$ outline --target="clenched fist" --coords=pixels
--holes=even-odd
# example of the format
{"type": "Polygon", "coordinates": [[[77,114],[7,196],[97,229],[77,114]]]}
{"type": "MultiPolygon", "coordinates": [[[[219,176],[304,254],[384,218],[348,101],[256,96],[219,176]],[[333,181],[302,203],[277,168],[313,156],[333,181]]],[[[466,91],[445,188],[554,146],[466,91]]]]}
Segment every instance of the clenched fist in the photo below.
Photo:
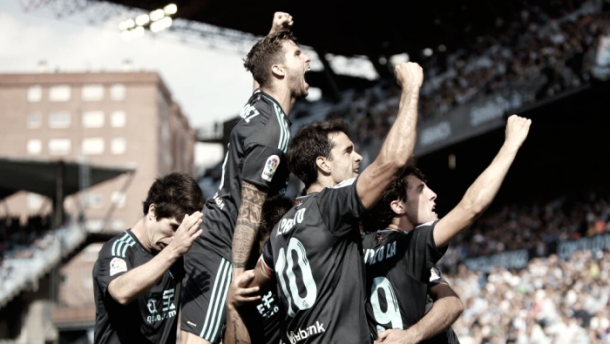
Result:
{"type": "Polygon", "coordinates": [[[291,15],[287,13],[283,12],[275,12],[272,24],[272,27],[269,33],[270,34],[284,30],[288,30],[293,24],[294,23],[291,15]]]}
{"type": "Polygon", "coordinates": [[[531,123],[531,120],[516,115],[512,115],[507,119],[505,142],[512,147],[517,149],[520,147],[527,137],[531,123]]]}
{"type": "Polygon", "coordinates": [[[405,62],[400,64],[395,67],[395,72],[397,81],[404,91],[411,92],[418,92],[423,82],[423,70],[417,63],[409,62],[405,62]]]}

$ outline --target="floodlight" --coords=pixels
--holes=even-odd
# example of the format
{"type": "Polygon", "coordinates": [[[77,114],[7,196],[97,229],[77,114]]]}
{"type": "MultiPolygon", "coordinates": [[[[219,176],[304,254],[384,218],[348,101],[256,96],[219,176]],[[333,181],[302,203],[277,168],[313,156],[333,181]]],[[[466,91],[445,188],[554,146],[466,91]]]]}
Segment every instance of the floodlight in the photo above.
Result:
{"type": "Polygon", "coordinates": [[[136,17],[135,22],[138,26],[143,26],[149,23],[150,21],[150,19],[148,15],[147,14],[143,14],[136,17]]]}
{"type": "Polygon", "coordinates": [[[427,57],[428,57],[432,56],[433,52],[432,49],[428,48],[426,48],[423,50],[423,54],[427,57]]]}
{"type": "Polygon", "coordinates": [[[164,17],[164,18],[158,21],[154,22],[150,25],[150,30],[153,32],[158,32],[165,29],[170,27],[172,24],[172,19],[169,17],[164,17]]]}
{"type": "Polygon", "coordinates": [[[390,57],[390,62],[392,66],[395,66],[401,63],[410,61],[409,60],[409,56],[407,53],[403,53],[401,54],[397,54],[390,57]]]}
{"type": "Polygon", "coordinates": [[[438,50],[441,52],[445,52],[446,50],[446,49],[445,45],[442,45],[442,44],[438,46],[438,50]]]}
{"type": "Polygon", "coordinates": [[[177,7],[175,4],[171,3],[167,5],[163,8],[165,14],[169,15],[173,15],[173,14],[177,13],[177,7]]]}
{"type": "Polygon", "coordinates": [[[135,26],[135,22],[131,19],[127,19],[129,20],[124,21],[119,24],[119,28],[122,32],[123,31],[127,30],[135,26]]]}
{"type": "Polygon", "coordinates": [[[134,29],[131,30],[132,34],[132,38],[133,36],[134,38],[143,36],[145,31],[143,27],[141,26],[139,26],[134,29]]]}
{"type": "Polygon", "coordinates": [[[153,21],[157,21],[161,19],[165,16],[165,12],[161,9],[158,9],[151,12],[150,13],[150,19],[153,21]]]}

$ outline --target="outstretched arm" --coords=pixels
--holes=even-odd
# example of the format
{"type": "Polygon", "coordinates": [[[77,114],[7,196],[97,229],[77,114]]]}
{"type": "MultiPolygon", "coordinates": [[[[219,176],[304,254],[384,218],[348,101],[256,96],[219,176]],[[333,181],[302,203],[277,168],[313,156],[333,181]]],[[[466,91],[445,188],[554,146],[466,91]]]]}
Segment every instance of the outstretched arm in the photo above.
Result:
{"type": "Polygon", "coordinates": [[[415,324],[405,330],[390,330],[384,331],[378,334],[378,339],[374,342],[387,344],[394,343],[417,343],[431,338],[448,329],[458,318],[462,314],[464,307],[459,297],[448,284],[443,283],[439,283],[429,287],[429,292],[434,301],[433,305],[429,312],[415,324]]]}
{"type": "Polygon", "coordinates": [[[261,221],[262,209],[266,196],[267,192],[259,190],[257,186],[242,180],[241,202],[236,223],[232,244],[233,272],[233,278],[242,273],[245,269],[248,260],[250,256],[251,250],[257,238],[258,229],[261,221]]]}
{"type": "Polygon", "coordinates": [[[195,240],[201,235],[202,231],[199,227],[202,221],[202,213],[196,212],[191,215],[186,215],[176,232],[170,244],[148,262],[133,269],[111,281],[108,286],[108,292],[119,304],[126,305],[146,293],[178,259],[188,251],[195,240]]]}
{"type": "MultiPolygon", "coordinates": [[[[271,29],[268,35],[284,30],[287,30],[291,28],[293,24],[293,20],[291,15],[285,12],[276,12],[275,11],[271,29]]],[[[260,86],[255,79],[253,82],[253,90],[257,90],[260,86]]]]}
{"type": "Polygon", "coordinates": [[[397,80],[402,88],[402,92],[399,105],[398,113],[378,156],[369,167],[365,169],[358,180],[357,189],[358,194],[364,206],[368,209],[374,206],[386,188],[405,168],[408,159],[412,156],[416,141],[417,112],[419,93],[423,80],[423,72],[421,67],[415,63],[407,62],[399,65],[395,68],[397,80]]]}
{"type": "Polygon", "coordinates": [[[460,203],[436,224],[434,231],[434,239],[437,246],[440,247],[448,244],[451,239],[461,231],[471,225],[484,211],[492,202],[500,187],[507,173],[515,158],[518,151],[528,134],[531,123],[531,120],[520,117],[516,115],[512,115],[508,119],[506,127],[506,133],[505,142],[491,164],[475,181],[466,192],[460,203]]]}

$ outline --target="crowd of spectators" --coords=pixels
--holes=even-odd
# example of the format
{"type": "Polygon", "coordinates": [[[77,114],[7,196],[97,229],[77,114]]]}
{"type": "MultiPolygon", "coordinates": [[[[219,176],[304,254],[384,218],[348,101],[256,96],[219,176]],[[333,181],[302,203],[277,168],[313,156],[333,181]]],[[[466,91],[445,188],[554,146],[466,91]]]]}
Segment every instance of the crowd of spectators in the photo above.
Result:
{"type": "Polygon", "coordinates": [[[10,272],[8,268],[5,268],[3,263],[5,258],[30,258],[34,255],[33,249],[44,249],[48,246],[50,239],[50,217],[46,216],[29,216],[25,224],[22,225],[19,217],[4,217],[0,218],[0,277],[7,277],[10,272]]]}
{"type": "MultiPolygon", "coordinates": [[[[435,54],[423,61],[425,79],[421,92],[419,113],[421,122],[450,115],[459,108],[491,95],[504,97],[507,103],[516,107],[555,95],[584,84],[589,80],[599,38],[610,35],[610,3],[592,0],[556,0],[556,6],[544,9],[537,6],[524,7],[516,21],[505,22],[499,17],[496,22],[497,30],[490,34],[478,37],[467,46],[443,54],[443,58],[435,54]]],[[[320,110],[327,119],[341,117],[350,123],[354,140],[360,150],[366,154],[376,154],[392,123],[398,107],[399,91],[394,81],[382,80],[373,87],[362,91],[349,90],[342,93],[338,103],[328,103],[325,107],[299,103],[295,109],[295,117],[320,116],[320,110]]]]}
{"type": "Polygon", "coordinates": [[[456,237],[441,262],[442,266],[447,270],[452,270],[461,262],[470,257],[482,256],[521,249],[529,249],[534,256],[543,257],[551,254],[559,241],[573,240],[605,233],[610,233],[610,199],[591,192],[584,200],[579,200],[574,196],[557,198],[543,204],[505,206],[499,211],[486,213],[468,229],[456,237]]]}
{"type": "Polygon", "coordinates": [[[464,312],[453,326],[462,344],[502,344],[506,343],[529,344],[595,344],[610,343],[610,287],[607,282],[610,277],[610,253],[600,251],[593,254],[589,251],[578,251],[568,260],[563,260],[554,255],[547,258],[536,258],[530,262],[526,268],[519,271],[508,271],[502,268],[495,269],[487,274],[468,270],[461,265],[458,273],[445,276],[461,298],[465,306],[464,312]]]}

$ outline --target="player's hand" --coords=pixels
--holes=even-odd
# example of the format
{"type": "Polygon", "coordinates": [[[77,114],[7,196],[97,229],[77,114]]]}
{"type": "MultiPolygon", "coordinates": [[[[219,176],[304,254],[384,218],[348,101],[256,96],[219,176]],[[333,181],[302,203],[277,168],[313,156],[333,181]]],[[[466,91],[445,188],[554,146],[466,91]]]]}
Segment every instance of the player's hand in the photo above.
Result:
{"type": "Polygon", "coordinates": [[[269,33],[270,34],[271,34],[284,30],[290,29],[290,28],[293,24],[293,20],[291,15],[287,13],[283,12],[276,12],[275,11],[271,29],[269,33]]]}
{"type": "Polygon", "coordinates": [[[259,290],[258,286],[247,288],[248,284],[254,279],[255,274],[253,270],[248,270],[243,272],[233,279],[228,294],[227,301],[227,305],[235,309],[241,306],[243,303],[257,301],[262,297],[256,294],[259,290]]]}
{"type": "Polygon", "coordinates": [[[405,344],[418,343],[418,340],[412,336],[410,331],[406,330],[401,330],[391,329],[378,333],[378,337],[373,344],[378,344],[382,343],[387,344],[405,344]]]}
{"type": "Polygon", "coordinates": [[[172,240],[166,249],[169,249],[179,256],[184,255],[190,248],[195,240],[201,235],[203,230],[200,228],[203,218],[202,212],[197,211],[190,215],[185,215],[172,240]]]}
{"type": "Polygon", "coordinates": [[[418,92],[418,94],[423,82],[423,70],[417,63],[409,62],[405,62],[400,64],[395,67],[395,72],[397,81],[404,91],[411,92],[418,92]]]}
{"type": "Polygon", "coordinates": [[[507,119],[505,142],[512,147],[516,149],[520,147],[527,137],[531,124],[531,120],[516,115],[512,115],[507,119]]]}

